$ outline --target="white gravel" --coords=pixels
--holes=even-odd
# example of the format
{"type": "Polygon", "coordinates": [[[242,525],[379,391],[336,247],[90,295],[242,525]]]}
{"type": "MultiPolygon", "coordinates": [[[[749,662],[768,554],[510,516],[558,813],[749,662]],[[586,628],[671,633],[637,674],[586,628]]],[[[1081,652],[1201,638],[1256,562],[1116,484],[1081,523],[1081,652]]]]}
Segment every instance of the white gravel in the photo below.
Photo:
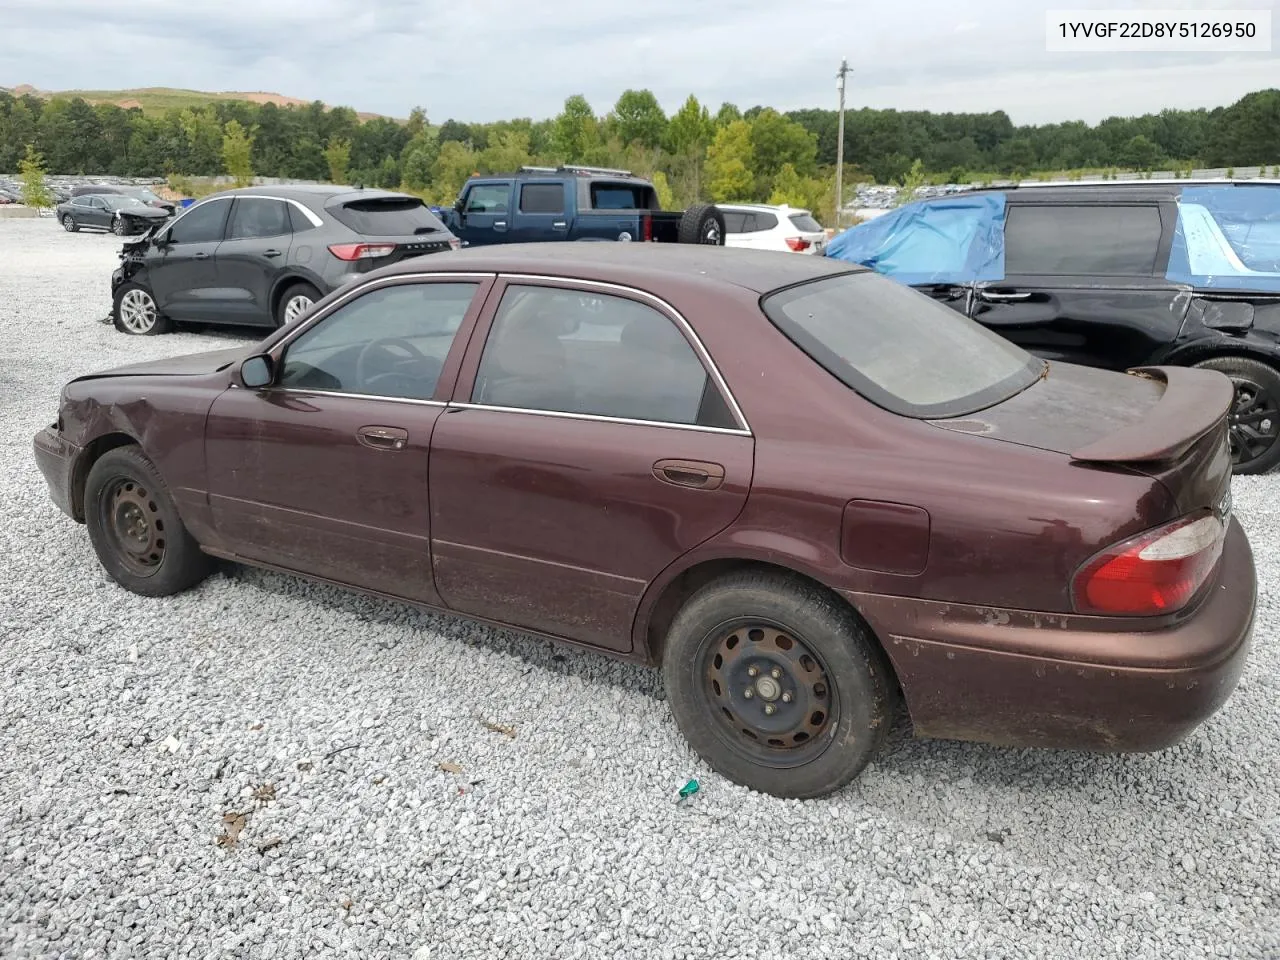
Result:
{"type": "Polygon", "coordinates": [[[239,569],[172,601],[144,601],[106,582],[83,531],[52,507],[30,453],[31,435],[53,419],[60,386],[74,375],[112,364],[227,345],[230,334],[127,338],[103,323],[117,239],[69,233],[46,221],[0,221],[0,395],[4,457],[0,517],[0,957],[359,957],[363,958],[626,957],[1127,958],[1280,957],[1280,688],[1276,642],[1280,478],[1237,480],[1235,502],[1258,555],[1262,601],[1253,659],[1228,707],[1182,745],[1159,755],[1095,756],[894,739],[886,756],[846,792],[806,804],[758,796],[714,776],[691,755],[673,724],[656,673],[271,574],[239,569]],[[218,845],[226,814],[245,815],[235,846],[218,845]],[[693,776],[703,790],[678,805],[675,791],[693,776]],[[514,738],[477,720],[513,726],[514,738]]]}

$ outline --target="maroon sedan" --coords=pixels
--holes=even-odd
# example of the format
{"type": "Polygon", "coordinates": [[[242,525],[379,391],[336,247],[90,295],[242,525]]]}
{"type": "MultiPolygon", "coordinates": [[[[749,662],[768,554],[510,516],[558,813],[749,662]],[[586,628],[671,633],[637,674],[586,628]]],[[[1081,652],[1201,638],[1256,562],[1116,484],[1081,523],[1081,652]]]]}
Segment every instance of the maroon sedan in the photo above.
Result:
{"type": "Polygon", "coordinates": [[[36,456],[58,506],[85,525],[103,566],[123,587],[152,597],[195,586],[218,558],[283,570],[662,666],[673,714],[693,747],[724,776],[765,792],[794,797],[822,796],[853,779],[875,754],[900,704],[920,735],[1026,746],[1152,751],[1177,742],[1224,703],[1240,675],[1252,631],[1256,585],[1251,549],[1231,510],[1227,422],[1233,387],[1216,371],[1156,367],[1128,375],[1041,361],[923,295],[861,268],[830,260],[727,249],[605,244],[527,245],[437,255],[373,272],[257,345],[126,367],[74,380],[64,389],[57,423],[35,437],[36,456]]]}

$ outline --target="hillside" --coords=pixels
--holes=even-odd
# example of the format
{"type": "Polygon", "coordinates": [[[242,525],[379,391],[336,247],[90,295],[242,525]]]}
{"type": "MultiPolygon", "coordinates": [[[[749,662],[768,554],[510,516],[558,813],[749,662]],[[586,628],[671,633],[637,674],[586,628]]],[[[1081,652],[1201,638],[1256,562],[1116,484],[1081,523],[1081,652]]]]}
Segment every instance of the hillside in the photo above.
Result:
{"type": "MultiPolygon", "coordinates": [[[[176,88],[158,87],[117,90],[70,90],[52,91],[38,90],[27,83],[13,88],[0,87],[0,91],[7,91],[15,96],[32,95],[46,100],[53,97],[72,98],[79,97],[92,104],[111,103],[126,109],[139,108],[147,115],[159,115],[169,110],[196,107],[215,101],[245,101],[261,104],[271,103],[281,106],[305,106],[309,101],[276,93],[260,91],[250,92],[235,91],[209,92],[176,88]]],[[[380,115],[372,113],[357,113],[361,120],[371,119],[380,115]]]]}

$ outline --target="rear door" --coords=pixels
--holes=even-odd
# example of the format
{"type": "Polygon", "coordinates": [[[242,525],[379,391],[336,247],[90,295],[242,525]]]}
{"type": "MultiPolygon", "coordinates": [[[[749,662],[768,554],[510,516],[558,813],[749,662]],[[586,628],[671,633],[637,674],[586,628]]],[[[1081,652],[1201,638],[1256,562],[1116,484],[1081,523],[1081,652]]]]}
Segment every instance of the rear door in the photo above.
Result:
{"type": "Polygon", "coordinates": [[[88,196],[86,223],[99,227],[109,227],[111,222],[111,214],[107,207],[106,201],[102,197],[88,196]]]}
{"type": "Polygon", "coordinates": [[[567,239],[568,233],[568,193],[570,182],[562,180],[521,180],[516,183],[516,210],[511,231],[511,239],[515,242],[532,242],[567,239]]]}
{"type": "Polygon", "coordinates": [[[220,321],[235,317],[226,310],[226,300],[219,291],[215,255],[222,238],[232,203],[230,198],[216,198],[194,204],[167,229],[167,241],[148,262],[148,281],[160,311],[175,320],[220,321]]]}
{"type": "Polygon", "coordinates": [[[1176,285],[1164,279],[1176,214],[1173,204],[1156,202],[1093,203],[1069,202],[1011,202],[1006,209],[1004,280],[977,285],[972,306],[974,319],[1042,358],[1120,370],[1147,363],[1178,335],[1188,305],[1176,285]]]}
{"type": "Polygon", "coordinates": [[[432,546],[437,587],[444,602],[458,611],[617,650],[630,650],[633,617],[646,585],[674,560],[731,524],[744,505],[752,477],[753,439],[681,322],[647,296],[589,284],[546,280],[498,285],[468,348],[452,404],[436,425],[431,454],[432,546]]]}
{"type": "Polygon", "coordinates": [[[229,320],[259,324],[274,324],[270,296],[275,283],[288,262],[292,239],[292,230],[288,206],[284,200],[264,197],[241,196],[234,199],[223,242],[217,246],[215,257],[218,288],[229,320]]]}
{"type": "Polygon", "coordinates": [[[511,224],[512,180],[472,182],[463,196],[458,233],[464,245],[473,246],[505,242],[511,224]]]}

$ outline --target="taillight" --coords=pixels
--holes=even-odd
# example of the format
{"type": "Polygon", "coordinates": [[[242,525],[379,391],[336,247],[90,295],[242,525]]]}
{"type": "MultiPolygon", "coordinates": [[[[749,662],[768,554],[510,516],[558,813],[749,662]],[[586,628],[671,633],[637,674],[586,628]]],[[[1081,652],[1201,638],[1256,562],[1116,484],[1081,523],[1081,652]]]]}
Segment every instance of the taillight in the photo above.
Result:
{"type": "Polygon", "coordinates": [[[642,233],[642,241],[647,242],[652,241],[652,217],[648,215],[641,215],[642,233]]]}
{"type": "Polygon", "coordinates": [[[387,256],[396,250],[396,243],[354,243],[352,244],[335,244],[328,247],[329,251],[335,256],[344,261],[354,261],[362,259],[369,259],[387,256]]]}
{"type": "Polygon", "coordinates": [[[801,237],[789,237],[785,239],[788,246],[792,251],[800,252],[806,250],[810,245],[811,242],[801,237]]]}
{"type": "Polygon", "coordinates": [[[461,249],[462,244],[460,239],[456,237],[450,237],[448,242],[451,249],[453,250],[457,250],[461,249]]]}
{"type": "Polygon", "coordinates": [[[1173,613],[1184,606],[1204,584],[1213,571],[1222,552],[1226,529],[1224,521],[1214,514],[1196,514],[1106,548],[1085,564],[1073,578],[1072,587],[1073,601],[1078,612],[1090,614],[1143,616],[1173,613]]]}

